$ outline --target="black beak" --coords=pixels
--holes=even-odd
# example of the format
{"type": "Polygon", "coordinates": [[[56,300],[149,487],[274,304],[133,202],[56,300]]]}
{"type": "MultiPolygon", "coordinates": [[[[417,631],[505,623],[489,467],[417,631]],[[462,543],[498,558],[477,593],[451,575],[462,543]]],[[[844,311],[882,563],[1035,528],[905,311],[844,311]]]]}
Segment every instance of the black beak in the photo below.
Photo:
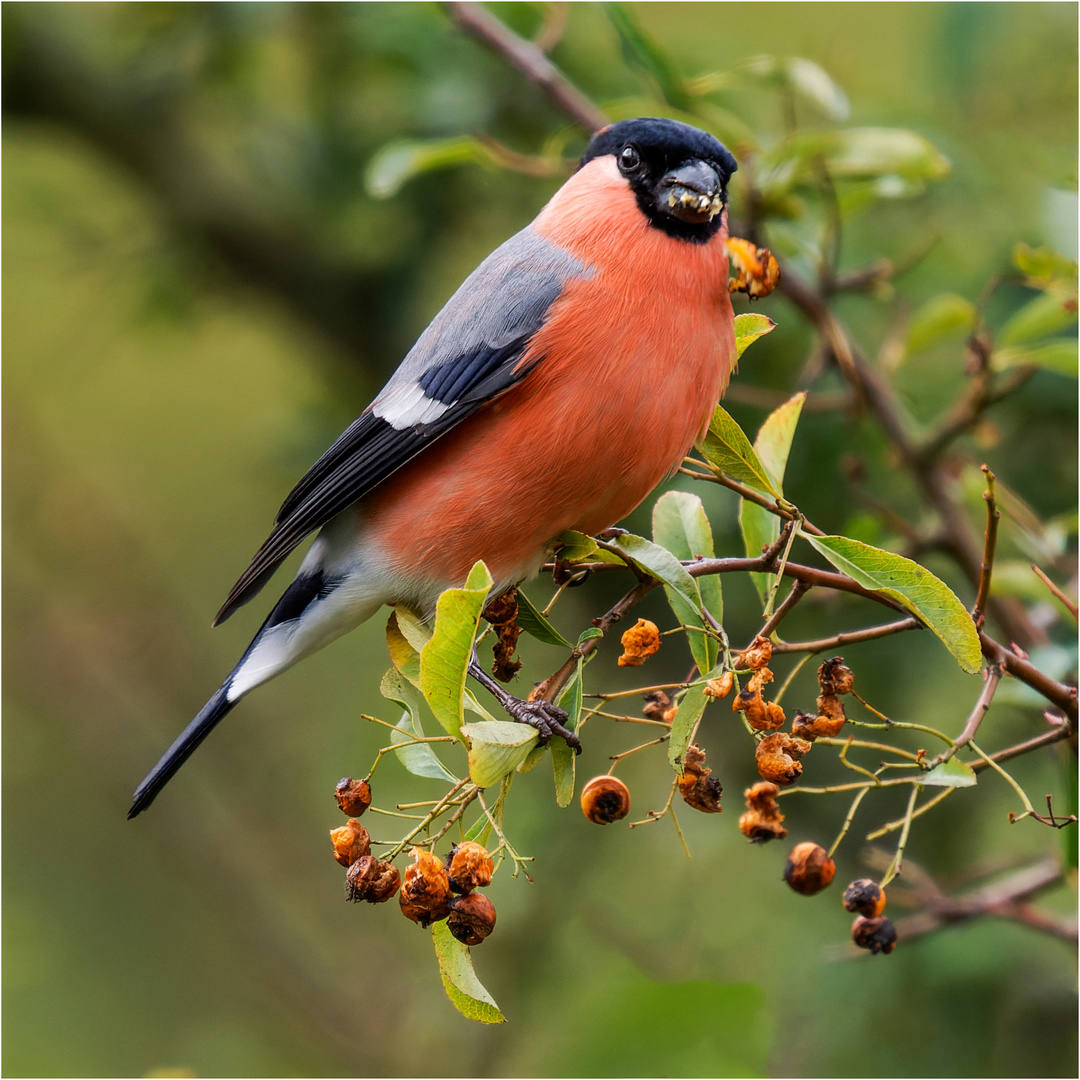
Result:
{"type": "Polygon", "coordinates": [[[657,184],[657,207],[662,211],[688,223],[701,224],[712,220],[723,209],[722,186],[719,176],[711,166],[700,160],[686,163],[666,173],[657,184]]]}

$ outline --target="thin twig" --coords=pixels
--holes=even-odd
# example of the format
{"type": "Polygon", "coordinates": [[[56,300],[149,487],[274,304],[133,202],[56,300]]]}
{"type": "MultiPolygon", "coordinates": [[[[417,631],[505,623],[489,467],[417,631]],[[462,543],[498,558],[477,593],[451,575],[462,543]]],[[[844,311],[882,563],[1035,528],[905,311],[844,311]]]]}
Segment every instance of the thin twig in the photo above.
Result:
{"type": "Polygon", "coordinates": [[[989,598],[1000,514],[997,506],[994,489],[995,474],[984,463],[981,467],[986,479],[986,490],[983,495],[987,505],[987,521],[984,539],[984,546],[976,600],[971,613],[977,628],[981,629],[985,621],[984,611],[989,598]]]}
{"type": "Polygon", "coordinates": [[[850,644],[872,640],[911,630],[922,628],[922,624],[913,616],[898,621],[861,630],[840,633],[831,637],[804,642],[782,642],[773,644],[773,654],[782,653],[804,652],[813,653],[840,648],[850,644]]]}

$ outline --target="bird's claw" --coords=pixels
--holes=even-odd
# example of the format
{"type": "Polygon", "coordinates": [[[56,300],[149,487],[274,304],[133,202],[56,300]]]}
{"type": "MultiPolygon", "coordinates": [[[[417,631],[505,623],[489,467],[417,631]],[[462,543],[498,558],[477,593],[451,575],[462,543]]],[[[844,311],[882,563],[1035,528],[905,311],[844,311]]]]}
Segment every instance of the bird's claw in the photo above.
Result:
{"type": "Polygon", "coordinates": [[[559,735],[580,755],[582,748],[580,738],[566,726],[569,716],[565,711],[552,703],[544,700],[528,701],[514,699],[504,706],[509,715],[518,722],[527,724],[537,729],[540,734],[539,745],[546,745],[553,735],[559,735]]]}

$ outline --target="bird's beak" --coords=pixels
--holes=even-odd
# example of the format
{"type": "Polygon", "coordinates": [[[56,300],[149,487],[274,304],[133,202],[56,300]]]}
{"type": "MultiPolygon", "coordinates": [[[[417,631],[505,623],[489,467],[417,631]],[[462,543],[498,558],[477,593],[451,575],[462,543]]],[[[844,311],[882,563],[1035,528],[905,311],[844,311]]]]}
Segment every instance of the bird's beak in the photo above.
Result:
{"type": "Polygon", "coordinates": [[[714,169],[703,161],[692,161],[668,172],[661,178],[657,187],[657,206],[663,211],[685,222],[699,224],[710,221],[723,210],[722,188],[720,180],[714,169]]]}

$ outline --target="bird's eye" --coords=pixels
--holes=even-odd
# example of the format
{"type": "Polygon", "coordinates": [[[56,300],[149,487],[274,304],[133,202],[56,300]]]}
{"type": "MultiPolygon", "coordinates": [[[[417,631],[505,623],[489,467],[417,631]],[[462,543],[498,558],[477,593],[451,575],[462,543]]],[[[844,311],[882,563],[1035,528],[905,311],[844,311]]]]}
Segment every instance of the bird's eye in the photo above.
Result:
{"type": "Polygon", "coordinates": [[[640,156],[636,148],[631,145],[626,145],[619,156],[619,164],[620,170],[624,173],[628,173],[633,171],[638,168],[641,162],[640,156]]]}

